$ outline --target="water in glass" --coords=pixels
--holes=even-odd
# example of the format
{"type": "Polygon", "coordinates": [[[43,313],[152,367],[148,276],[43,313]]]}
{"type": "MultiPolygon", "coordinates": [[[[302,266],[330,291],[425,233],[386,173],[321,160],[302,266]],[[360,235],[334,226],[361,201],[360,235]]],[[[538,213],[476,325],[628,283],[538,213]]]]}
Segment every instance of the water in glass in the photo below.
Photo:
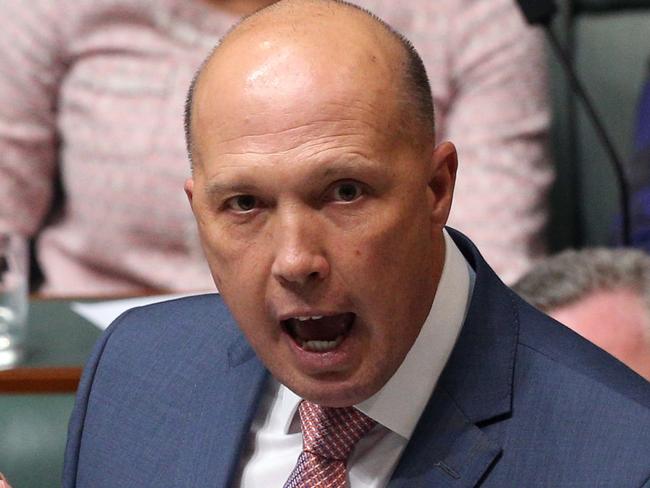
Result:
{"type": "Polygon", "coordinates": [[[27,295],[28,291],[28,270],[27,247],[25,241],[19,236],[0,233],[0,368],[10,367],[18,362],[23,356],[23,345],[25,333],[28,303],[27,295]]]}

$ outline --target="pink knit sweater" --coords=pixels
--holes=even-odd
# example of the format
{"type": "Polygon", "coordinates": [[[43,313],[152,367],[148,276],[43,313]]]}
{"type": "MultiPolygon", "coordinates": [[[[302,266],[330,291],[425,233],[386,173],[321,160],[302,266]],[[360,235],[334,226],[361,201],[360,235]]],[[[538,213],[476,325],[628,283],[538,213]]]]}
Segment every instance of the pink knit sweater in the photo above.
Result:
{"type": "MultiPolygon", "coordinates": [[[[10,229],[31,236],[38,234],[38,256],[46,277],[45,292],[72,295],[137,292],[144,289],[193,290],[213,287],[181,185],[189,173],[182,132],[182,113],[185,94],[195,68],[236,18],[197,0],[3,0],[0,24],[0,230],[10,229]],[[57,173],[64,189],[63,205],[52,212],[52,194],[57,173]]],[[[427,65],[435,98],[439,138],[453,140],[459,149],[460,165],[455,202],[450,224],[471,236],[500,275],[509,282],[519,275],[543,249],[539,236],[546,219],[545,194],[552,177],[544,146],[548,125],[544,57],[539,35],[525,27],[513,0],[364,0],[356,2],[374,11],[412,40],[427,65]]]]}

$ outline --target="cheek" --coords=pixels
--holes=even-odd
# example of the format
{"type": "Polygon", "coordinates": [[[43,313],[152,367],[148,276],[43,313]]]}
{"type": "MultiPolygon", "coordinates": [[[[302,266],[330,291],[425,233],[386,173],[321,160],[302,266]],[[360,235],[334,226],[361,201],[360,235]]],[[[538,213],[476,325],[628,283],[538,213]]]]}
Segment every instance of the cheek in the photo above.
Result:
{"type": "Polygon", "coordinates": [[[399,214],[379,220],[364,239],[366,245],[361,244],[358,248],[366,255],[377,261],[380,267],[403,267],[408,265],[409,261],[420,259],[430,250],[431,235],[430,228],[430,222],[424,211],[419,213],[399,214]]]}
{"type": "Polygon", "coordinates": [[[243,241],[234,238],[224,229],[216,225],[200,227],[201,239],[206,257],[214,280],[216,285],[225,298],[237,297],[238,302],[250,299],[259,300],[269,271],[268,260],[265,251],[269,247],[258,244],[254,238],[243,241]]]}
{"type": "Polygon", "coordinates": [[[353,242],[337,246],[338,262],[334,264],[345,277],[347,284],[359,290],[365,290],[364,295],[373,296],[377,300],[387,304],[394,301],[394,297],[399,296],[409,281],[415,278],[414,273],[426,271],[428,261],[427,256],[431,250],[426,230],[422,231],[420,226],[413,222],[419,229],[399,219],[382,218],[369,223],[355,233],[353,242]]]}
{"type": "Polygon", "coordinates": [[[229,224],[227,219],[220,219],[210,212],[204,212],[198,220],[198,229],[203,247],[209,259],[218,262],[221,269],[227,269],[233,265],[238,265],[240,258],[248,253],[251,248],[258,248],[261,246],[257,242],[259,239],[257,234],[251,230],[244,232],[235,225],[229,224]]]}
{"type": "MultiPolygon", "coordinates": [[[[341,272],[346,278],[346,282],[350,289],[357,291],[362,311],[375,323],[383,323],[398,324],[397,328],[403,327],[404,322],[409,322],[412,314],[418,316],[425,312],[421,310],[423,298],[427,296],[426,290],[432,289],[435,272],[435,247],[428,217],[422,212],[418,214],[411,214],[411,218],[406,221],[399,217],[392,221],[384,219],[372,227],[371,231],[361,233],[351,252],[340,256],[344,267],[341,272]]],[[[383,330],[383,334],[392,335],[392,330],[383,330]]]]}

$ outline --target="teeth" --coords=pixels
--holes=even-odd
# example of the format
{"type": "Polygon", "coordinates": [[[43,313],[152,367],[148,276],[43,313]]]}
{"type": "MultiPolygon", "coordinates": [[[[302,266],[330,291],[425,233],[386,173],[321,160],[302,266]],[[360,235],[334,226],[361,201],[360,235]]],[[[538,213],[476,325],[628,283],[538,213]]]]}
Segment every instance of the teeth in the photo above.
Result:
{"type": "Polygon", "coordinates": [[[323,318],[322,314],[318,316],[300,316],[296,317],[297,320],[303,322],[303,321],[312,320],[318,320],[323,318]]]}
{"type": "Polygon", "coordinates": [[[342,342],[344,336],[339,336],[333,341],[319,341],[315,340],[311,341],[303,341],[302,344],[303,349],[310,351],[326,352],[335,348],[342,342]]]}

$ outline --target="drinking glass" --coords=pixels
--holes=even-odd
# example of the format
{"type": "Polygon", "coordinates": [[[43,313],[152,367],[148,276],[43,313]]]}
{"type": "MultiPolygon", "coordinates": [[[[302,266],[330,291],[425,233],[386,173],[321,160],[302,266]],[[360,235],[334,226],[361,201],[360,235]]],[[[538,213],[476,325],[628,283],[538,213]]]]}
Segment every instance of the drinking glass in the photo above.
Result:
{"type": "Polygon", "coordinates": [[[24,356],[23,345],[25,334],[28,303],[28,254],[26,241],[20,236],[9,233],[0,233],[0,368],[10,367],[19,361],[24,356]]]}

